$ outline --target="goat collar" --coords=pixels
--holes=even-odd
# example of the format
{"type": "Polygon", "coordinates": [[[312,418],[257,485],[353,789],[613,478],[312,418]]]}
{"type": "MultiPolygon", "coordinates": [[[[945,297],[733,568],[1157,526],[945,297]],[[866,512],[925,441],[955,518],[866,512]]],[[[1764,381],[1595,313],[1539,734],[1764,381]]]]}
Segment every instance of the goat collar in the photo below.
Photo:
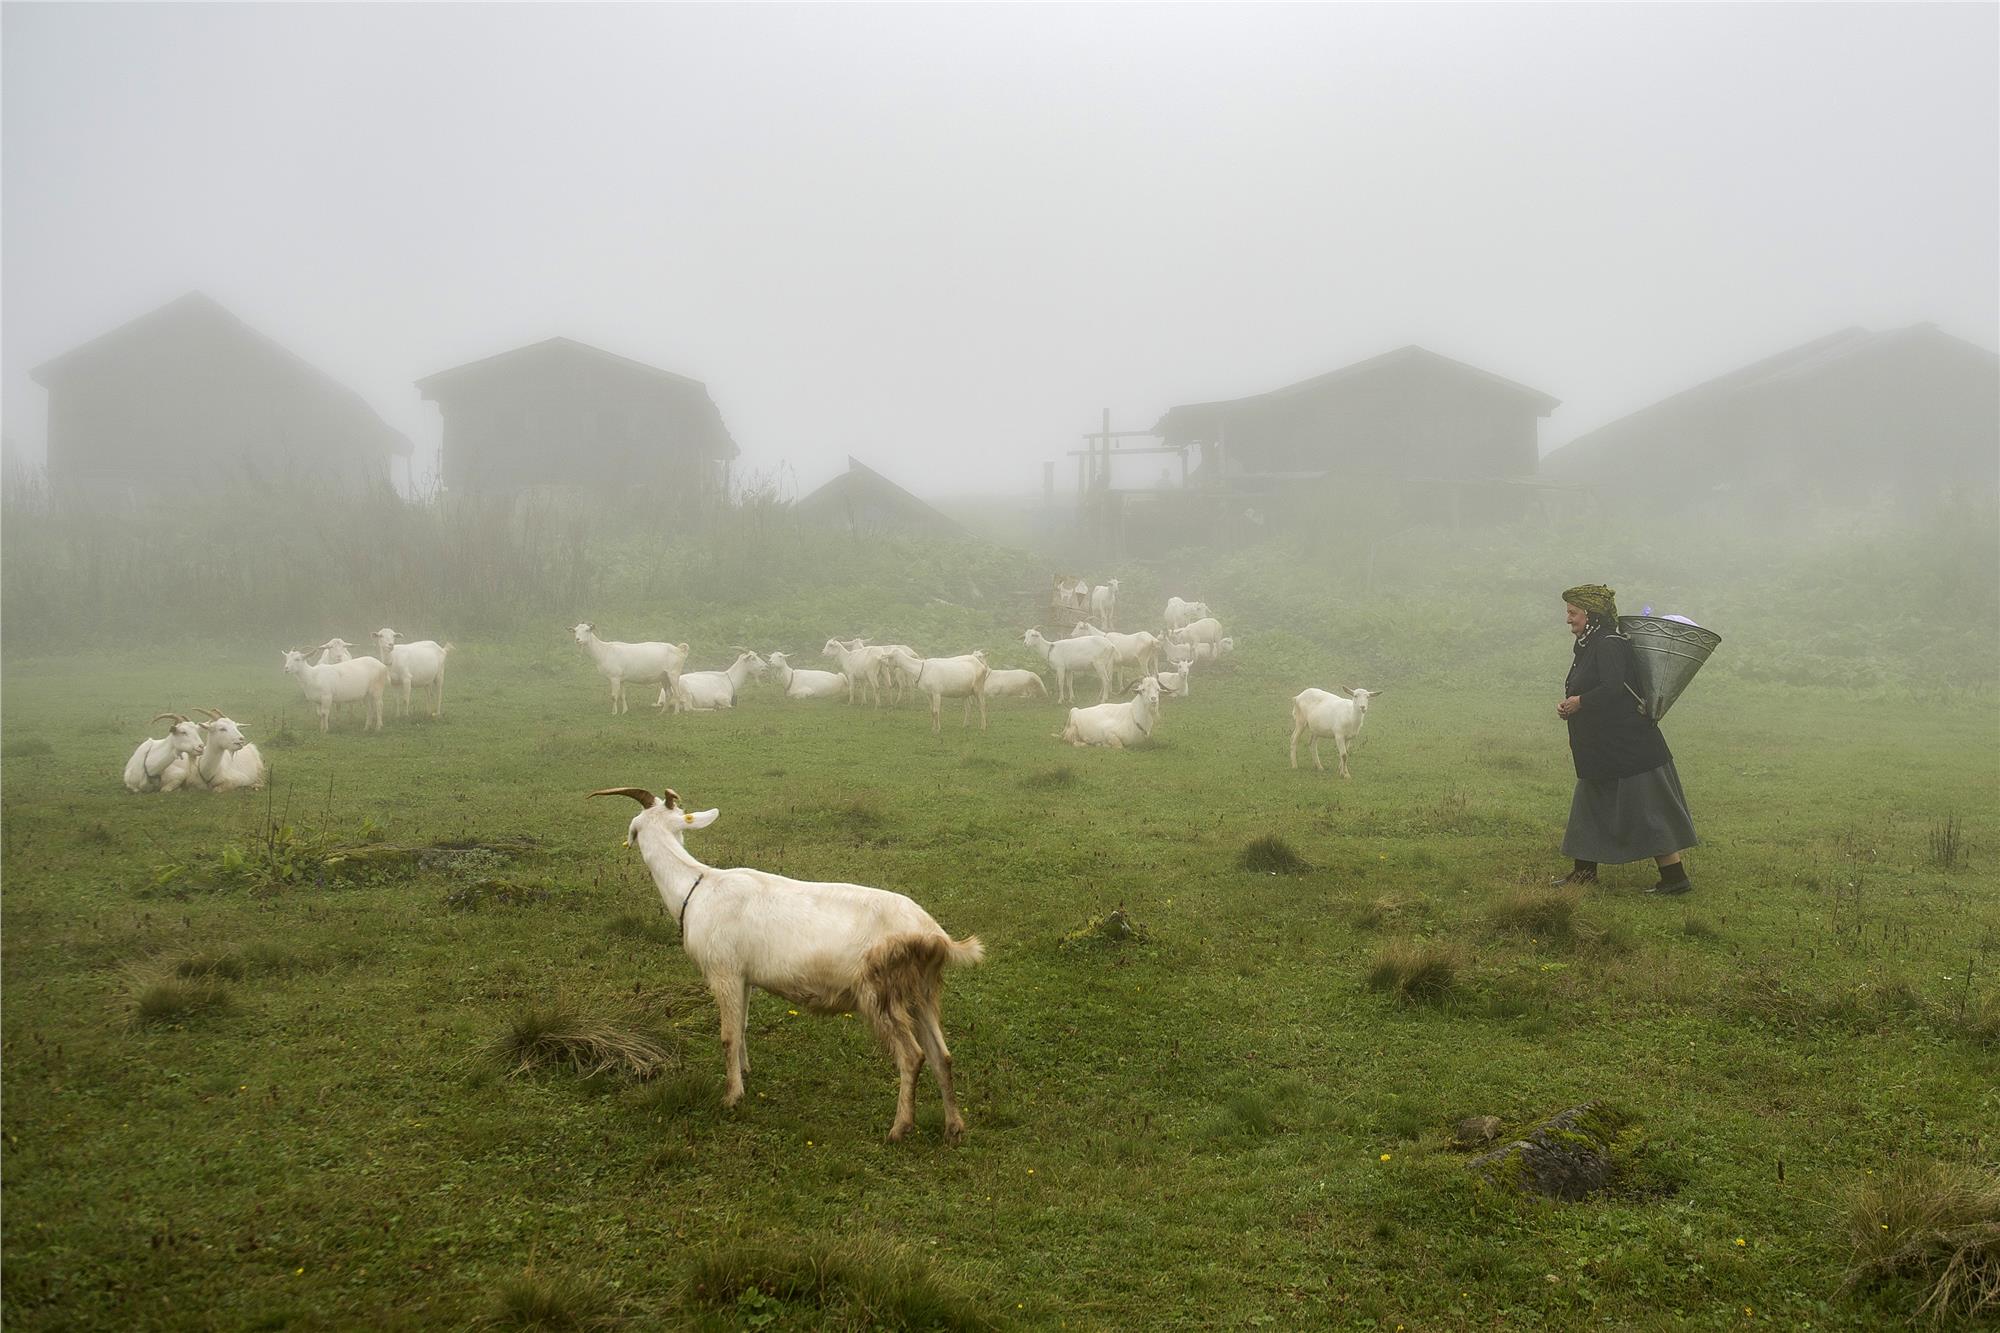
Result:
{"type": "Polygon", "coordinates": [[[682,909],[679,919],[679,924],[682,941],[685,948],[686,932],[686,916],[694,893],[705,877],[705,871],[697,874],[696,879],[683,899],[682,909]]]}

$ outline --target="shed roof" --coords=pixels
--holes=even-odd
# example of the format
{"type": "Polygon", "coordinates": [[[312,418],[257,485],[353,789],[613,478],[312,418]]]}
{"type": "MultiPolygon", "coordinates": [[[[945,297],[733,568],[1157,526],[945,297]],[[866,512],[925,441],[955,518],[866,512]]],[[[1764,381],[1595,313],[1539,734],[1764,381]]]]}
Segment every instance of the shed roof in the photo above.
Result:
{"type": "Polygon", "coordinates": [[[631,359],[567,337],[558,336],[498,353],[434,373],[414,382],[428,399],[433,389],[450,384],[479,380],[498,373],[517,374],[523,363],[564,358],[594,360],[609,368],[676,388],[706,390],[705,385],[699,380],[631,359]]]}
{"type": "Polygon", "coordinates": [[[847,469],[798,501],[795,510],[809,516],[844,508],[856,492],[870,493],[888,502],[911,520],[951,531],[960,531],[962,526],[926,502],[850,455],[847,469]]]}

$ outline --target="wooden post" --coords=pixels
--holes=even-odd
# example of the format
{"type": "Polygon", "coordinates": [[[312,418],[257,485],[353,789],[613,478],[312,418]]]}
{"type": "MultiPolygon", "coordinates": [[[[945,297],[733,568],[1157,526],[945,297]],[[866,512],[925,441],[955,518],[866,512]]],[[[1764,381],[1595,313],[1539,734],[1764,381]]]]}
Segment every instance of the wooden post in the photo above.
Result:
{"type": "Polygon", "coordinates": [[[1111,410],[1107,407],[1102,410],[1101,440],[1102,458],[1102,473],[1099,484],[1108,491],[1111,484],[1111,410]]]}

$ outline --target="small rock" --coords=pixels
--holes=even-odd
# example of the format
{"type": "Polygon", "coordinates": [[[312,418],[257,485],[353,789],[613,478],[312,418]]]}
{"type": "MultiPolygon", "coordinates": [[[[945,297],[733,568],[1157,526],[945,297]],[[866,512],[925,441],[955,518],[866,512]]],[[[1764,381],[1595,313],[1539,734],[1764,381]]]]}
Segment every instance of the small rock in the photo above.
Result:
{"type": "Polygon", "coordinates": [[[1459,1146],[1465,1148],[1475,1147],[1490,1143],[1499,1136],[1503,1124],[1498,1116],[1485,1115],[1468,1117],[1460,1121],[1456,1128],[1456,1139],[1459,1146]]]}
{"type": "Polygon", "coordinates": [[[1519,1139],[1474,1160],[1469,1165],[1495,1184],[1509,1184],[1522,1191],[1568,1201],[1580,1200],[1611,1185],[1618,1172],[1618,1157],[1629,1148],[1630,1130],[1635,1128],[1630,1117],[1602,1102],[1592,1101],[1565,1110],[1535,1126],[1519,1139]]]}

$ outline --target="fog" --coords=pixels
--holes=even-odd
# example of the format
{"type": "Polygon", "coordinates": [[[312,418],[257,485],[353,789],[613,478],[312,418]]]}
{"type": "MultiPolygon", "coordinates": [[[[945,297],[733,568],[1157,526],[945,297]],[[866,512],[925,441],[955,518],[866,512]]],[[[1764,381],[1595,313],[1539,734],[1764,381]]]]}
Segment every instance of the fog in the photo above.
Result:
{"type": "Polygon", "coordinates": [[[200,290],[365,397],[432,464],[440,423],[411,382],[470,360],[559,334],[706,381],[750,469],[788,468],[802,492],[858,455],[922,494],[1026,490],[1109,409],[1116,429],[1146,429],[1171,405],[1259,392],[1412,342],[1543,390],[1563,401],[1540,435],[1543,451],[1706,377],[1845,326],[1892,327],[1927,320],[1988,349],[2000,345],[2000,11],[1991,6],[1104,8],[349,6],[8,6],[4,10],[4,426],[15,450],[41,454],[46,400],[29,369],[189,290],[200,290]]]}

